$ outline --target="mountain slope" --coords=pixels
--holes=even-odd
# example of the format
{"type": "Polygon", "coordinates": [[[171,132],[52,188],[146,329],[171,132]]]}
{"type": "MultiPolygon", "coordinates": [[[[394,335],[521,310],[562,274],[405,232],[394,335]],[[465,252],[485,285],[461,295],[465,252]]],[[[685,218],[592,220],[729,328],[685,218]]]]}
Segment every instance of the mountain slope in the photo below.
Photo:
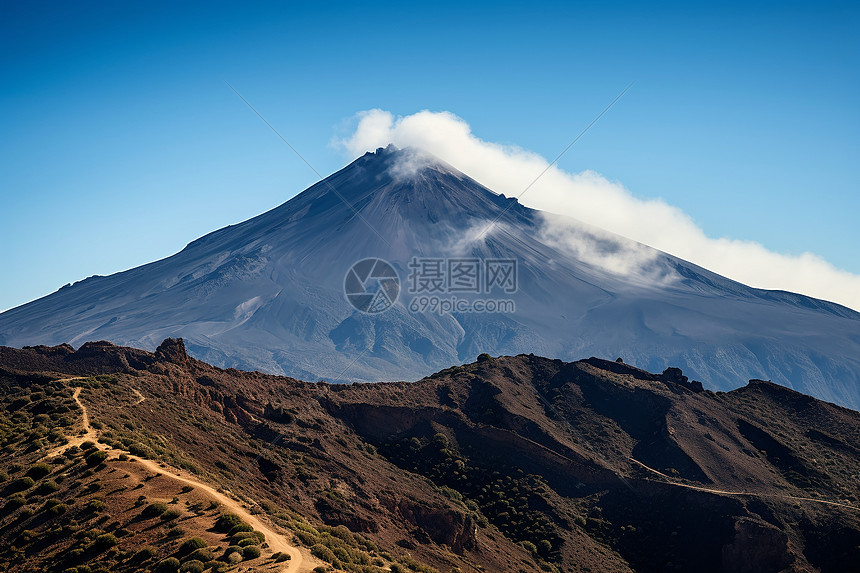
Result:
{"type": "Polygon", "coordinates": [[[860,408],[860,314],[840,306],[794,294],[749,288],[679,259],[569,219],[552,218],[488,190],[450,166],[417,151],[387,149],[369,153],[270,212],[202,237],[172,257],[108,277],[93,277],[0,315],[0,344],[16,346],[105,340],[152,349],[166,336],[183,336],[192,355],[215,364],[331,381],[414,379],[486,351],[495,354],[535,353],[569,359],[584,355],[623,356],[627,362],[656,371],[675,363],[712,389],[730,389],[742,379],[765,378],[853,408],[860,408]],[[513,301],[516,312],[413,312],[409,307],[420,295],[408,293],[411,258],[516,259],[517,291],[459,295],[460,299],[490,298],[513,301]],[[356,261],[377,256],[393,264],[401,283],[400,298],[393,307],[377,315],[357,312],[344,297],[344,276],[356,261]]]}
{"type": "MultiPolygon", "coordinates": [[[[414,559],[444,571],[547,571],[829,573],[848,571],[860,561],[860,414],[767,382],[755,381],[725,394],[704,390],[673,368],[656,375],[622,363],[593,358],[569,363],[527,355],[480,359],[412,383],[333,385],[217,368],[188,357],[181,341],[167,340],[153,353],[101,343],[89,343],[76,352],[69,348],[0,349],[0,415],[21,427],[2,434],[2,460],[18,463],[2,486],[7,490],[70,431],[51,432],[47,426],[77,412],[59,412],[57,403],[70,402],[74,384],[85,387],[81,395],[105,445],[180,467],[244,500],[252,513],[290,530],[305,547],[356,539],[380,558],[407,563],[414,559]],[[99,375],[61,385],[51,379],[99,375]]],[[[25,550],[39,556],[39,545],[24,531],[38,532],[56,527],[60,518],[25,514],[15,503],[0,512],[0,561],[25,550]]],[[[65,499],[69,515],[86,524],[92,477],[72,476],[53,495],[64,493],[69,480],[85,481],[65,499]]],[[[149,534],[142,524],[164,536],[168,526],[133,521],[140,509],[116,514],[117,525],[138,539],[149,534]]],[[[130,466],[114,459],[94,475],[104,481],[103,495],[130,466]]],[[[64,472],[60,469],[28,486],[23,507],[39,508],[44,502],[43,482],[64,472]]],[[[133,560],[109,553],[104,563],[112,570],[136,570],[133,560]]],[[[317,547],[314,554],[341,559],[317,547]]],[[[340,570],[365,571],[341,562],[340,570]]],[[[161,556],[174,552],[175,542],[161,556]]]]}

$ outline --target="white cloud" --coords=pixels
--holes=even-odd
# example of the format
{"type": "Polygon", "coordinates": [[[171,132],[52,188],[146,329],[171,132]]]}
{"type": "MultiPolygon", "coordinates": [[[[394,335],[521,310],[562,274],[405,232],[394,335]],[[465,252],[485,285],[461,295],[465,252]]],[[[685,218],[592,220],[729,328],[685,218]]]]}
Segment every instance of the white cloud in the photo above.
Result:
{"type": "MultiPolygon", "coordinates": [[[[835,302],[860,310],[860,276],[837,268],[819,256],[809,253],[793,256],[774,252],[755,242],[709,237],[682,210],[658,199],[644,199],[636,197],[620,183],[609,180],[595,172],[567,173],[553,165],[529,188],[519,201],[529,207],[568,216],[680,257],[725,276],[754,287],[792,291],[835,302]]],[[[439,157],[494,191],[510,196],[519,196],[549,164],[544,157],[521,148],[484,141],[475,136],[466,121],[448,112],[423,111],[398,118],[389,112],[376,109],[357,114],[358,124],[353,134],[339,143],[355,156],[391,143],[399,147],[412,146],[423,149],[439,157]]],[[[648,259],[630,258],[630,252],[612,263],[616,272],[629,272],[631,262],[648,259]]],[[[587,258],[581,233],[574,232],[567,235],[577,239],[570,243],[574,251],[587,258]]],[[[564,234],[549,217],[546,238],[561,241],[564,234]]]]}

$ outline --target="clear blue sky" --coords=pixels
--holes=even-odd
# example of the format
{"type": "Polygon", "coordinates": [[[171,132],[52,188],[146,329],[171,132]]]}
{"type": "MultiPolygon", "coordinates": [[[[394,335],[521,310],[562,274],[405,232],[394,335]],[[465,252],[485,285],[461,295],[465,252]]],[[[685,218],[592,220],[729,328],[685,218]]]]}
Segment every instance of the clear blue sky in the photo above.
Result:
{"type": "Polygon", "coordinates": [[[486,140],[516,144],[552,159],[630,80],[636,85],[559,163],[568,172],[591,168],[627,186],[638,197],[661,197],[689,213],[709,235],[755,240],[780,253],[812,251],[844,269],[860,274],[860,136],[860,10],[857,3],[588,3],[431,3],[423,6],[379,1],[339,3],[202,3],[115,2],[93,3],[4,3],[0,19],[0,310],[13,307],[93,274],[108,274],[171,255],[202,234],[273,208],[314,182],[317,177],[278,140],[222,82],[228,80],[325,176],[351,159],[330,144],[334,136],[347,134],[354,113],[375,107],[406,115],[423,109],[452,111],[470,123],[476,135],[486,140]]]}

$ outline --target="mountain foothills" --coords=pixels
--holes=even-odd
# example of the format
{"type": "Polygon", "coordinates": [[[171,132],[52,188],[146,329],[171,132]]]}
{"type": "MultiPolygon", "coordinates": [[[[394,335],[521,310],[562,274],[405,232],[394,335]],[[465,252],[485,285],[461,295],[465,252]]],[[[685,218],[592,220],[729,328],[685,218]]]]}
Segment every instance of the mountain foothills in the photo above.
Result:
{"type": "Polygon", "coordinates": [[[489,190],[456,169],[418,150],[386,148],[367,154],[268,213],[201,237],[170,258],[106,277],[92,277],[0,315],[0,344],[14,346],[68,343],[76,347],[92,339],[154,350],[164,337],[183,337],[192,356],[213,364],[316,380],[341,381],[413,380],[487,352],[497,355],[531,353],[571,360],[584,356],[623,356],[627,362],[655,372],[674,364],[712,390],[728,390],[751,378],[766,379],[841,405],[860,409],[860,314],[845,307],[795,294],[749,288],[677,258],[576,221],[535,211],[489,190]],[[516,260],[516,291],[457,296],[491,297],[514,301],[514,312],[416,312],[411,305],[421,293],[409,292],[412,258],[453,258],[516,260]],[[394,307],[375,315],[358,313],[344,297],[344,278],[355,261],[375,256],[391,262],[401,282],[400,297],[394,307]]]}
{"type": "Polygon", "coordinates": [[[621,362],[592,358],[571,363],[528,355],[494,358],[482,353],[476,362],[450,368],[413,383],[330,384],[214,367],[188,356],[182,340],[167,339],[152,353],[103,342],[19,349],[0,347],[0,453],[1,459],[0,566],[4,571],[97,572],[239,570],[269,571],[440,572],[842,572],[856,570],[860,556],[860,414],[760,379],[727,393],[709,391],[671,367],[656,375],[621,362]]]}

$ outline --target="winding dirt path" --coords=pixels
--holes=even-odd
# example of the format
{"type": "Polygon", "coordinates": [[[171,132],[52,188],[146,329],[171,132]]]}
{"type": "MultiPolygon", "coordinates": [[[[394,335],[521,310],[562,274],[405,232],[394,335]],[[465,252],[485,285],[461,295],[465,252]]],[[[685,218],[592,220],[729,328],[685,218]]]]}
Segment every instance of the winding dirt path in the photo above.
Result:
{"type": "MultiPolygon", "coordinates": [[[[253,514],[238,501],[188,473],[152,460],[130,456],[129,461],[135,462],[152,472],[194,487],[205,492],[214,500],[257,530],[264,534],[270,551],[288,554],[291,558],[282,564],[278,570],[281,573],[297,573],[309,571],[318,564],[305,557],[299,548],[289,542],[286,537],[276,531],[253,514]]],[[[83,432],[77,436],[70,438],[68,443],[50,450],[45,457],[50,457],[58,454],[71,446],[79,446],[86,441],[94,442],[98,449],[113,454],[126,453],[98,442],[96,430],[91,426],[88,410],[80,399],[82,387],[76,387],[72,396],[82,411],[83,432]]],[[[138,398],[134,405],[142,403],[146,399],[138,390],[132,389],[138,398]]],[[[81,377],[60,380],[64,382],[73,381],[81,377]]]]}
{"type": "Polygon", "coordinates": [[[175,469],[168,470],[153,460],[130,457],[130,461],[136,461],[148,470],[204,491],[229,511],[237,515],[256,530],[262,532],[265,536],[270,549],[273,553],[278,552],[289,554],[291,558],[279,569],[283,573],[297,573],[304,562],[304,557],[298,548],[289,543],[285,537],[275,531],[251,513],[238,501],[220,492],[213,487],[175,469]]]}
{"type": "MultiPolygon", "coordinates": [[[[50,449],[44,457],[46,458],[56,456],[70,447],[75,446],[80,447],[84,442],[89,441],[97,444],[97,446],[103,446],[97,443],[97,435],[95,429],[91,427],[88,412],[80,400],[81,387],[76,387],[73,394],[73,398],[82,411],[83,432],[75,436],[69,438],[68,442],[62,445],[50,449]]],[[[68,382],[76,380],[81,378],[69,378],[60,380],[60,382],[68,382]]]]}
{"type": "Polygon", "coordinates": [[[773,494],[752,492],[736,491],[730,491],[704,487],[678,482],[669,476],[659,471],[648,466],[636,459],[629,457],[628,459],[646,470],[663,478],[662,480],[652,480],[670,485],[715,494],[737,496],[766,497],[798,501],[804,501],[840,507],[860,512],[860,508],[848,504],[815,498],[801,497],[784,494],[773,494]]]}

